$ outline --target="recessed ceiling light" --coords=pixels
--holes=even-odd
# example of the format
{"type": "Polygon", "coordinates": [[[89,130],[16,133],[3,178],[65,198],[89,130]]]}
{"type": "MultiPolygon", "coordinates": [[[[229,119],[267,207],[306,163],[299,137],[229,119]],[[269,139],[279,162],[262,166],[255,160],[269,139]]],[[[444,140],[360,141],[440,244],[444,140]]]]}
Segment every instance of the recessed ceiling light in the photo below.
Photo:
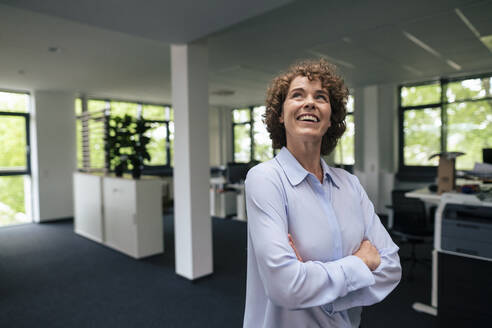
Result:
{"type": "Polygon", "coordinates": [[[52,53],[57,53],[61,51],[62,50],[58,47],[52,46],[53,47],[48,47],[48,51],[52,53]]]}

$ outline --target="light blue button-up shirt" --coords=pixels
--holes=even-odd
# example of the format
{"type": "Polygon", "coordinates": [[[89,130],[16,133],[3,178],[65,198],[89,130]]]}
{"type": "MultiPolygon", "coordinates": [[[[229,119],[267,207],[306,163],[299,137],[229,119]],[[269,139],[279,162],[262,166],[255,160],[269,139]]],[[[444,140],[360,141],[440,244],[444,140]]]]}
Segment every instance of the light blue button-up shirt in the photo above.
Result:
{"type": "Polygon", "coordinates": [[[275,327],[289,328],[320,327],[359,327],[361,307],[374,304],[382,300],[396,287],[401,277],[401,268],[398,255],[398,247],[394,244],[375,212],[372,204],[356,177],[341,169],[331,168],[322,159],[323,183],[303,168],[285,146],[274,159],[257,165],[249,171],[245,182],[248,223],[248,263],[246,304],[244,322],[244,328],[275,327]],[[364,239],[368,239],[379,251],[382,261],[377,269],[371,272],[364,262],[352,254],[356,252],[364,239]],[[304,262],[299,261],[288,240],[288,233],[290,233],[304,262]]]}

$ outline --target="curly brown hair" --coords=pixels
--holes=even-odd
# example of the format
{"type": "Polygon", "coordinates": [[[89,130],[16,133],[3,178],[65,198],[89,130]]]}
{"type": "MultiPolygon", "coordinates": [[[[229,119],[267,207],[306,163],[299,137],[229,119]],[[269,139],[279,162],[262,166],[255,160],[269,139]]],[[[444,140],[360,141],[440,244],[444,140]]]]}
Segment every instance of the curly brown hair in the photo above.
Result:
{"type": "Polygon", "coordinates": [[[284,73],[274,78],[267,92],[266,103],[266,110],[264,116],[264,121],[270,134],[272,140],[273,148],[281,148],[286,145],[286,134],[284,125],[279,120],[290,85],[293,79],[299,76],[307,77],[311,81],[316,79],[320,80],[322,87],[328,90],[331,109],[331,125],[325,134],[322,139],[321,151],[321,155],[327,155],[331,153],[336,146],[338,141],[346,130],[345,118],[346,116],[346,107],[348,96],[348,90],[344,83],[343,79],[336,73],[336,67],[323,59],[318,60],[307,60],[299,62],[293,65],[284,73]]]}

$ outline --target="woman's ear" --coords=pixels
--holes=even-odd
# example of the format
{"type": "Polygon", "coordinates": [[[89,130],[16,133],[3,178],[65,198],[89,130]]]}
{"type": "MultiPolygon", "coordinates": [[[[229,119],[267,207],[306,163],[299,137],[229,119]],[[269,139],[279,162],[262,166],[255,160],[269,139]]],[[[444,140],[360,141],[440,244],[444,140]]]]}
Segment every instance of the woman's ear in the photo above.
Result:
{"type": "Polygon", "coordinates": [[[282,125],[284,123],[283,112],[284,111],[282,111],[279,117],[279,121],[282,125]]]}

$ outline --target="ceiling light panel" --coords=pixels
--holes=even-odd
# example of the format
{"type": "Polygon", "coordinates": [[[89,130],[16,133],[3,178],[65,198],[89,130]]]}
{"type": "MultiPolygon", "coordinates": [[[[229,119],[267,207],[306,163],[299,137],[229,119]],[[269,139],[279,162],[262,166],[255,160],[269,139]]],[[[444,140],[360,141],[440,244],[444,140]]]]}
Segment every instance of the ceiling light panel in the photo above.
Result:
{"type": "Polygon", "coordinates": [[[438,58],[440,58],[443,56],[442,55],[430,46],[413,35],[405,31],[403,31],[403,35],[415,44],[424,50],[438,58]]]}
{"type": "Polygon", "coordinates": [[[457,15],[462,21],[470,30],[483,45],[491,52],[492,52],[492,34],[482,36],[478,30],[473,24],[465,15],[460,9],[455,9],[455,11],[457,15]]]}
{"type": "Polygon", "coordinates": [[[342,59],[337,59],[321,52],[313,50],[307,50],[306,52],[312,56],[316,57],[323,58],[332,63],[333,64],[346,68],[353,69],[355,69],[355,65],[347,61],[341,60],[342,59]]]}
{"type": "Polygon", "coordinates": [[[349,43],[342,39],[337,41],[318,45],[305,51],[306,54],[311,57],[323,57],[343,69],[359,70],[364,65],[369,65],[377,67],[386,65],[387,63],[385,60],[376,54],[372,53],[361,47],[356,43],[352,41],[349,43]]]}
{"type": "Polygon", "coordinates": [[[430,54],[410,41],[402,35],[401,29],[397,26],[387,26],[362,32],[352,37],[353,42],[358,45],[360,49],[365,49],[363,54],[370,53],[374,56],[378,56],[394,69],[402,71],[405,74],[409,74],[408,69],[403,68],[404,65],[414,68],[415,70],[433,74],[436,70],[449,67],[442,60],[430,54]]]}
{"type": "Polygon", "coordinates": [[[477,36],[480,32],[476,27],[473,21],[458,7],[453,10],[433,17],[426,17],[404,25],[405,36],[415,44],[430,53],[435,57],[440,58],[452,71],[462,71],[470,69],[478,59],[484,58],[490,55],[489,51],[483,46],[477,36]]]}
{"type": "Polygon", "coordinates": [[[483,1],[469,6],[457,7],[460,11],[472,24],[481,36],[492,35],[492,1],[483,1]]]}
{"type": "Polygon", "coordinates": [[[487,35],[489,36],[484,36],[480,38],[481,42],[488,48],[491,53],[492,51],[492,35],[487,35]]]}
{"type": "Polygon", "coordinates": [[[464,15],[460,9],[456,8],[455,11],[455,12],[457,15],[462,21],[470,30],[477,38],[480,38],[480,34],[479,32],[466,16],[464,15]]]}

